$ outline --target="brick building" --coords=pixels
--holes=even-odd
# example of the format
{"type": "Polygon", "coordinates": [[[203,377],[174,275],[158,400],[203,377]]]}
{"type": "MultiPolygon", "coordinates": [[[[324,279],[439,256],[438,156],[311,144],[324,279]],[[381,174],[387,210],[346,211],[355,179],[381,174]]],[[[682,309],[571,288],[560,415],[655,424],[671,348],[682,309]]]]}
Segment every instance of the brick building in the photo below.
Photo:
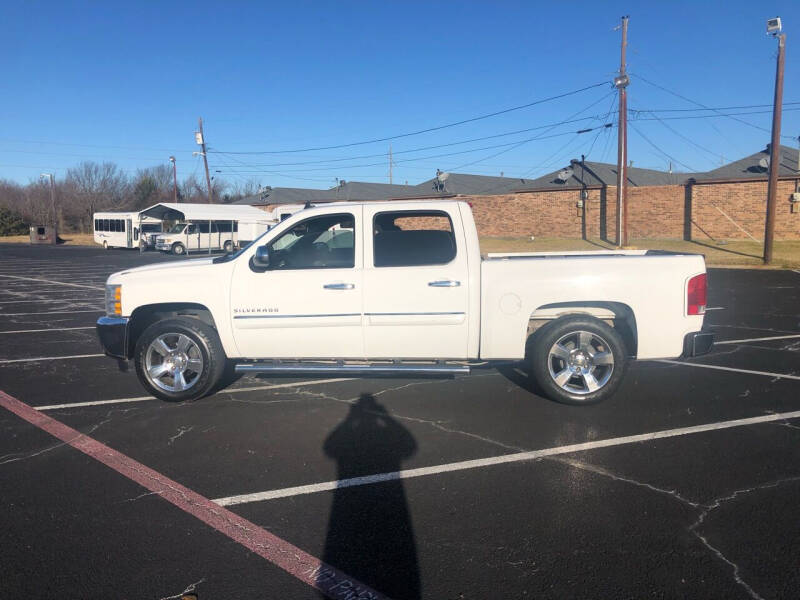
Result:
{"type": "MultiPolygon", "coordinates": [[[[259,196],[239,201],[269,210],[277,205],[290,203],[425,198],[457,198],[471,202],[480,234],[486,236],[524,236],[602,239],[615,242],[616,222],[616,165],[586,161],[573,160],[565,168],[535,179],[525,179],[452,173],[444,173],[417,185],[397,185],[355,182],[344,182],[328,190],[293,188],[268,188],[259,196]]],[[[628,223],[629,238],[684,239],[702,241],[726,239],[763,239],[766,204],[769,150],[766,149],[706,173],[673,173],[630,167],[627,171],[628,223]]],[[[776,239],[800,239],[800,194],[800,174],[798,150],[781,146],[775,234],[776,239]]]]}

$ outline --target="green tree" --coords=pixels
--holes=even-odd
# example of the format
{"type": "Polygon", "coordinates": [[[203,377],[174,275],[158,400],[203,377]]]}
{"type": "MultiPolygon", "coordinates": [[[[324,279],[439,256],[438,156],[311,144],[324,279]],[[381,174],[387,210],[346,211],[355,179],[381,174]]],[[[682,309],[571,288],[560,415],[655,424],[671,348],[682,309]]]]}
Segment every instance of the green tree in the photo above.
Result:
{"type": "Polygon", "coordinates": [[[19,215],[6,208],[0,207],[0,236],[7,236],[24,234],[28,232],[28,227],[19,215]]]}

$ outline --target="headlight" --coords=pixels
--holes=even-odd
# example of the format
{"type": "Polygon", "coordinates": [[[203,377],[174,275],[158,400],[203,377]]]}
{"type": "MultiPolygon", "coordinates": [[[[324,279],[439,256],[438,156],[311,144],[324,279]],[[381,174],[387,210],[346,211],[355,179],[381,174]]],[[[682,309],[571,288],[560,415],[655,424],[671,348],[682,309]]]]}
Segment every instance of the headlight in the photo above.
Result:
{"type": "Polygon", "coordinates": [[[118,284],[114,285],[105,285],[105,298],[106,314],[110,317],[122,315],[121,302],[121,285],[118,284]]]}

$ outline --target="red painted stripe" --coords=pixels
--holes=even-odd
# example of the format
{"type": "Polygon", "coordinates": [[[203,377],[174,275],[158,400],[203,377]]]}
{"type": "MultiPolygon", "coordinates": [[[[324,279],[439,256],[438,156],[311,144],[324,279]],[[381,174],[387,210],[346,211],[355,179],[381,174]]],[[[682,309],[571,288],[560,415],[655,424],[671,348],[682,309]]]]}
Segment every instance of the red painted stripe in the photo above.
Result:
{"type": "Polygon", "coordinates": [[[0,390],[0,405],[18,416],[137,483],[217,530],[278,567],[332,599],[365,600],[389,600],[385,596],[291,544],[193,491],[125,455],[29,406],[0,390]]]}

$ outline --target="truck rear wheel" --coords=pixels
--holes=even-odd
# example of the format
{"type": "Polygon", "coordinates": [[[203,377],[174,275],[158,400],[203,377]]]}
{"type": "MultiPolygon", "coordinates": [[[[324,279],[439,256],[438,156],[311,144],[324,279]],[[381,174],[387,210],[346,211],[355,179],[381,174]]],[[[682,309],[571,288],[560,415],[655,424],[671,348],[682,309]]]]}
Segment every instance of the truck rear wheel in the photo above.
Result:
{"type": "Polygon", "coordinates": [[[217,333],[212,327],[196,319],[179,317],[156,322],[149,326],[137,340],[134,356],[137,375],[143,386],[156,397],[169,401],[181,401],[198,399],[209,393],[218,382],[225,369],[226,357],[217,333]]]}
{"type": "Polygon", "coordinates": [[[597,403],[614,394],[621,383],[628,362],[625,342],[616,330],[598,319],[587,316],[570,316],[557,319],[535,333],[532,346],[532,354],[528,357],[533,375],[547,396],[556,401],[567,404],[582,405],[597,403]]]}
{"type": "Polygon", "coordinates": [[[172,247],[172,253],[175,255],[183,255],[186,251],[185,247],[183,244],[179,243],[175,243],[172,247]]]}
{"type": "Polygon", "coordinates": [[[225,253],[231,253],[233,250],[233,245],[232,241],[228,240],[224,242],[223,249],[225,253]]]}

